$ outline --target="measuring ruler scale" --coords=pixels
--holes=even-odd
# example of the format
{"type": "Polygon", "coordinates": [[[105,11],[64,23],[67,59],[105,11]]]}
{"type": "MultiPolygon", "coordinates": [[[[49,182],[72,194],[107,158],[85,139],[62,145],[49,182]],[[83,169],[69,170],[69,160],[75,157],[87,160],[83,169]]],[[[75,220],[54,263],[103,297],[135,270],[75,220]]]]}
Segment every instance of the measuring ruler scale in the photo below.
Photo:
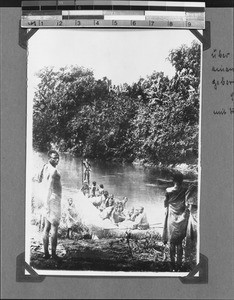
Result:
{"type": "MultiPolygon", "coordinates": [[[[21,20],[21,26],[24,28],[47,28],[64,27],[70,28],[77,27],[84,28],[89,27],[96,28],[117,27],[126,28],[130,27],[141,28],[172,28],[205,29],[205,4],[200,2],[172,2],[150,1],[97,1],[76,1],[76,4],[79,4],[80,9],[76,9],[77,5],[73,9],[67,10],[60,9],[50,10],[45,10],[50,6],[36,6],[39,10],[33,10],[25,9],[25,5],[21,8],[23,9],[21,20]],[[106,9],[96,9],[96,7],[101,8],[104,2],[106,9]],[[117,3],[121,9],[114,9],[117,3]],[[85,7],[90,9],[82,9],[85,7]],[[107,8],[107,3],[110,5],[107,8]]],[[[63,3],[65,8],[74,1],[55,1],[60,7],[63,3]]],[[[45,1],[37,2],[39,1],[30,1],[30,4],[34,3],[35,5],[44,4],[45,1]]],[[[47,1],[51,4],[52,1],[47,1]]]]}

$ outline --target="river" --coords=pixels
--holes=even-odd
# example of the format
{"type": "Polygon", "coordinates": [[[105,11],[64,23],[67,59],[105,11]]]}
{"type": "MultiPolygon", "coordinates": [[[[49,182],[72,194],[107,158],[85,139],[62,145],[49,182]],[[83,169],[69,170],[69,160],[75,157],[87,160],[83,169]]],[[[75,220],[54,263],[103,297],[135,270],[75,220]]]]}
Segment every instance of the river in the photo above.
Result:
{"type": "MultiPolygon", "coordinates": [[[[160,223],[162,224],[165,216],[164,203],[164,196],[166,186],[158,183],[159,178],[166,178],[166,174],[149,168],[146,168],[130,164],[118,164],[109,162],[91,161],[91,175],[90,182],[96,181],[98,186],[101,182],[104,186],[104,189],[118,198],[123,198],[125,195],[129,199],[125,207],[129,209],[133,206],[135,207],[140,205],[144,207],[150,224],[160,223]]],[[[67,199],[69,196],[69,191],[75,191],[81,188],[82,184],[82,168],[81,159],[68,154],[61,154],[59,163],[57,167],[61,175],[61,179],[63,188],[63,198],[67,199]]],[[[43,164],[47,162],[47,156],[45,153],[33,152],[33,173],[35,174],[39,172],[43,165],[43,164]]]]}

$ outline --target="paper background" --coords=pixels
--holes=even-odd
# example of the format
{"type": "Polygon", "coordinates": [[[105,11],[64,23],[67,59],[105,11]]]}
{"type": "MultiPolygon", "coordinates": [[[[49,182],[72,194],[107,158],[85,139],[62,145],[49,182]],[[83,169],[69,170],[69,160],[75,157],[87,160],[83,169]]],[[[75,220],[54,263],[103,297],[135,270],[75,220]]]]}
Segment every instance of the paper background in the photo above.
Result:
{"type": "MultiPolygon", "coordinates": [[[[211,84],[212,80],[223,75],[211,72],[212,66],[223,64],[233,68],[233,8],[206,8],[206,20],[211,22],[211,48],[203,53],[202,117],[201,152],[202,165],[201,182],[201,207],[200,219],[201,223],[200,238],[201,253],[209,258],[209,284],[182,284],[178,278],[148,278],[139,277],[135,278],[103,277],[65,277],[47,276],[42,283],[16,282],[16,257],[24,251],[25,213],[25,191],[26,127],[26,70],[27,52],[18,45],[19,23],[21,12],[21,8],[0,8],[0,35],[1,99],[1,225],[1,298],[32,299],[49,299],[53,298],[74,299],[94,298],[99,299],[125,299],[129,298],[168,299],[233,299],[233,244],[234,240],[233,229],[233,122],[234,113],[218,116],[213,114],[214,109],[234,107],[230,96],[234,86],[222,87],[216,91],[211,84]],[[231,52],[229,59],[224,62],[214,60],[211,56],[212,50],[221,48],[223,52],[231,52]]],[[[233,80],[233,72],[228,75],[229,80],[233,80]]]]}

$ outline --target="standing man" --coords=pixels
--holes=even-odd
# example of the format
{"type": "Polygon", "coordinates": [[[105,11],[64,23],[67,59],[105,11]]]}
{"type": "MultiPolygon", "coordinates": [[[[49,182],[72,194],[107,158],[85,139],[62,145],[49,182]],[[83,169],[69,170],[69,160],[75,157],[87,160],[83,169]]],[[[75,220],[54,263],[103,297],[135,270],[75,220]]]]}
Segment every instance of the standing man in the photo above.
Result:
{"type": "Polygon", "coordinates": [[[58,152],[54,150],[50,150],[48,153],[48,163],[44,165],[41,176],[42,183],[44,184],[45,192],[45,196],[44,194],[45,200],[44,204],[45,212],[45,223],[43,240],[44,248],[44,258],[49,260],[50,256],[48,248],[49,244],[49,234],[51,231],[51,237],[52,259],[58,259],[60,258],[56,255],[57,241],[58,228],[61,216],[61,204],[62,188],[61,184],[60,175],[56,167],[59,161],[59,156],[58,152]]]}
{"type": "Polygon", "coordinates": [[[85,180],[88,182],[88,186],[90,183],[90,175],[91,167],[90,163],[87,158],[83,161],[84,171],[84,182],[85,180]]]}
{"type": "Polygon", "coordinates": [[[188,218],[188,211],[185,204],[185,196],[186,188],[183,187],[183,175],[180,173],[173,175],[173,182],[174,186],[166,189],[166,195],[164,205],[166,209],[166,213],[163,232],[163,240],[164,244],[169,243],[170,254],[171,266],[173,270],[180,270],[182,265],[183,249],[182,242],[186,235],[187,226],[188,218]],[[175,262],[175,256],[178,259],[175,262]]]}

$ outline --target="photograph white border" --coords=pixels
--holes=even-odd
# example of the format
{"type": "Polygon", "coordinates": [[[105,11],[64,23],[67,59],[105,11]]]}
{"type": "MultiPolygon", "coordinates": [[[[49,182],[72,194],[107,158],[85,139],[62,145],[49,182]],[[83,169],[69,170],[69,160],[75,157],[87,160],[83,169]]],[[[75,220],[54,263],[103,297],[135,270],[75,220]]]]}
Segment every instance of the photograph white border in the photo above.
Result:
{"type": "MultiPolygon", "coordinates": [[[[26,130],[27,134],[26,141],[26,189],[25,194],[26,194],[25,217],[25,261],[30,265],[30,254],[29,237],[29,233],[27,229],[30,225],[31,220],[27,217],[31,215],[31,205],[32,186],[31,182],[32,174],[31,164],[33,160],[32,151],[32,123],[33,109],[32,105],[29,105],[29,92],[27,92],[27,126],[26,130]]],[[[132,277],[183,277],[188,275],[188,272],[133,272],[129,271],[127,272],[117,271],[113,272],[107,271],[84,271],[52,270],[48,270],[34,269],[38,275],[61,276],[109,276],[132,277]]],[[[202,169],[201,162],[201,126],[202,98],[202,76],[203,54],[203,45],[194,35],[193,39],[199,42],[201,48],[200,52],[201,56],[200,71],[200,89],[199,112],[199,143],[198,166],[198,224],[197,253],[197,264],[199,263],[200,257],[200,230],[201,226],[200,221],[200,213],[201,205],[200,201],[201,183],[201,173],[202,169]]],[[[52,28],[53,31],[59,29],[57,28],[52,28]]],[[[161,29],[153,29],[153,31],[159,30],[161,29]]],[[[27,88],[29,88],[28,81],[27,83],[27,88]]],[[[177,29],[168,29],[174,31],[177,29]]],[[[85,29],[77,29],[83,31],[85,29]]],[[[30,50],[28,48],[28,56],[30,50]]],[[[100,30],[95,28],[95,31],[100,30]]],[[[199,274],[194,275],[199,277],[199,274]]],[[[189,29],[182,29],[187,31],[189,29]]],[[[107,29],[110,30],[116,30],[114,29],[107,29]]],[[[136,30],[135,28],[130,30],[136,30]]],[[[75,31],[76,29],[72,29],[75,31]]]]}

